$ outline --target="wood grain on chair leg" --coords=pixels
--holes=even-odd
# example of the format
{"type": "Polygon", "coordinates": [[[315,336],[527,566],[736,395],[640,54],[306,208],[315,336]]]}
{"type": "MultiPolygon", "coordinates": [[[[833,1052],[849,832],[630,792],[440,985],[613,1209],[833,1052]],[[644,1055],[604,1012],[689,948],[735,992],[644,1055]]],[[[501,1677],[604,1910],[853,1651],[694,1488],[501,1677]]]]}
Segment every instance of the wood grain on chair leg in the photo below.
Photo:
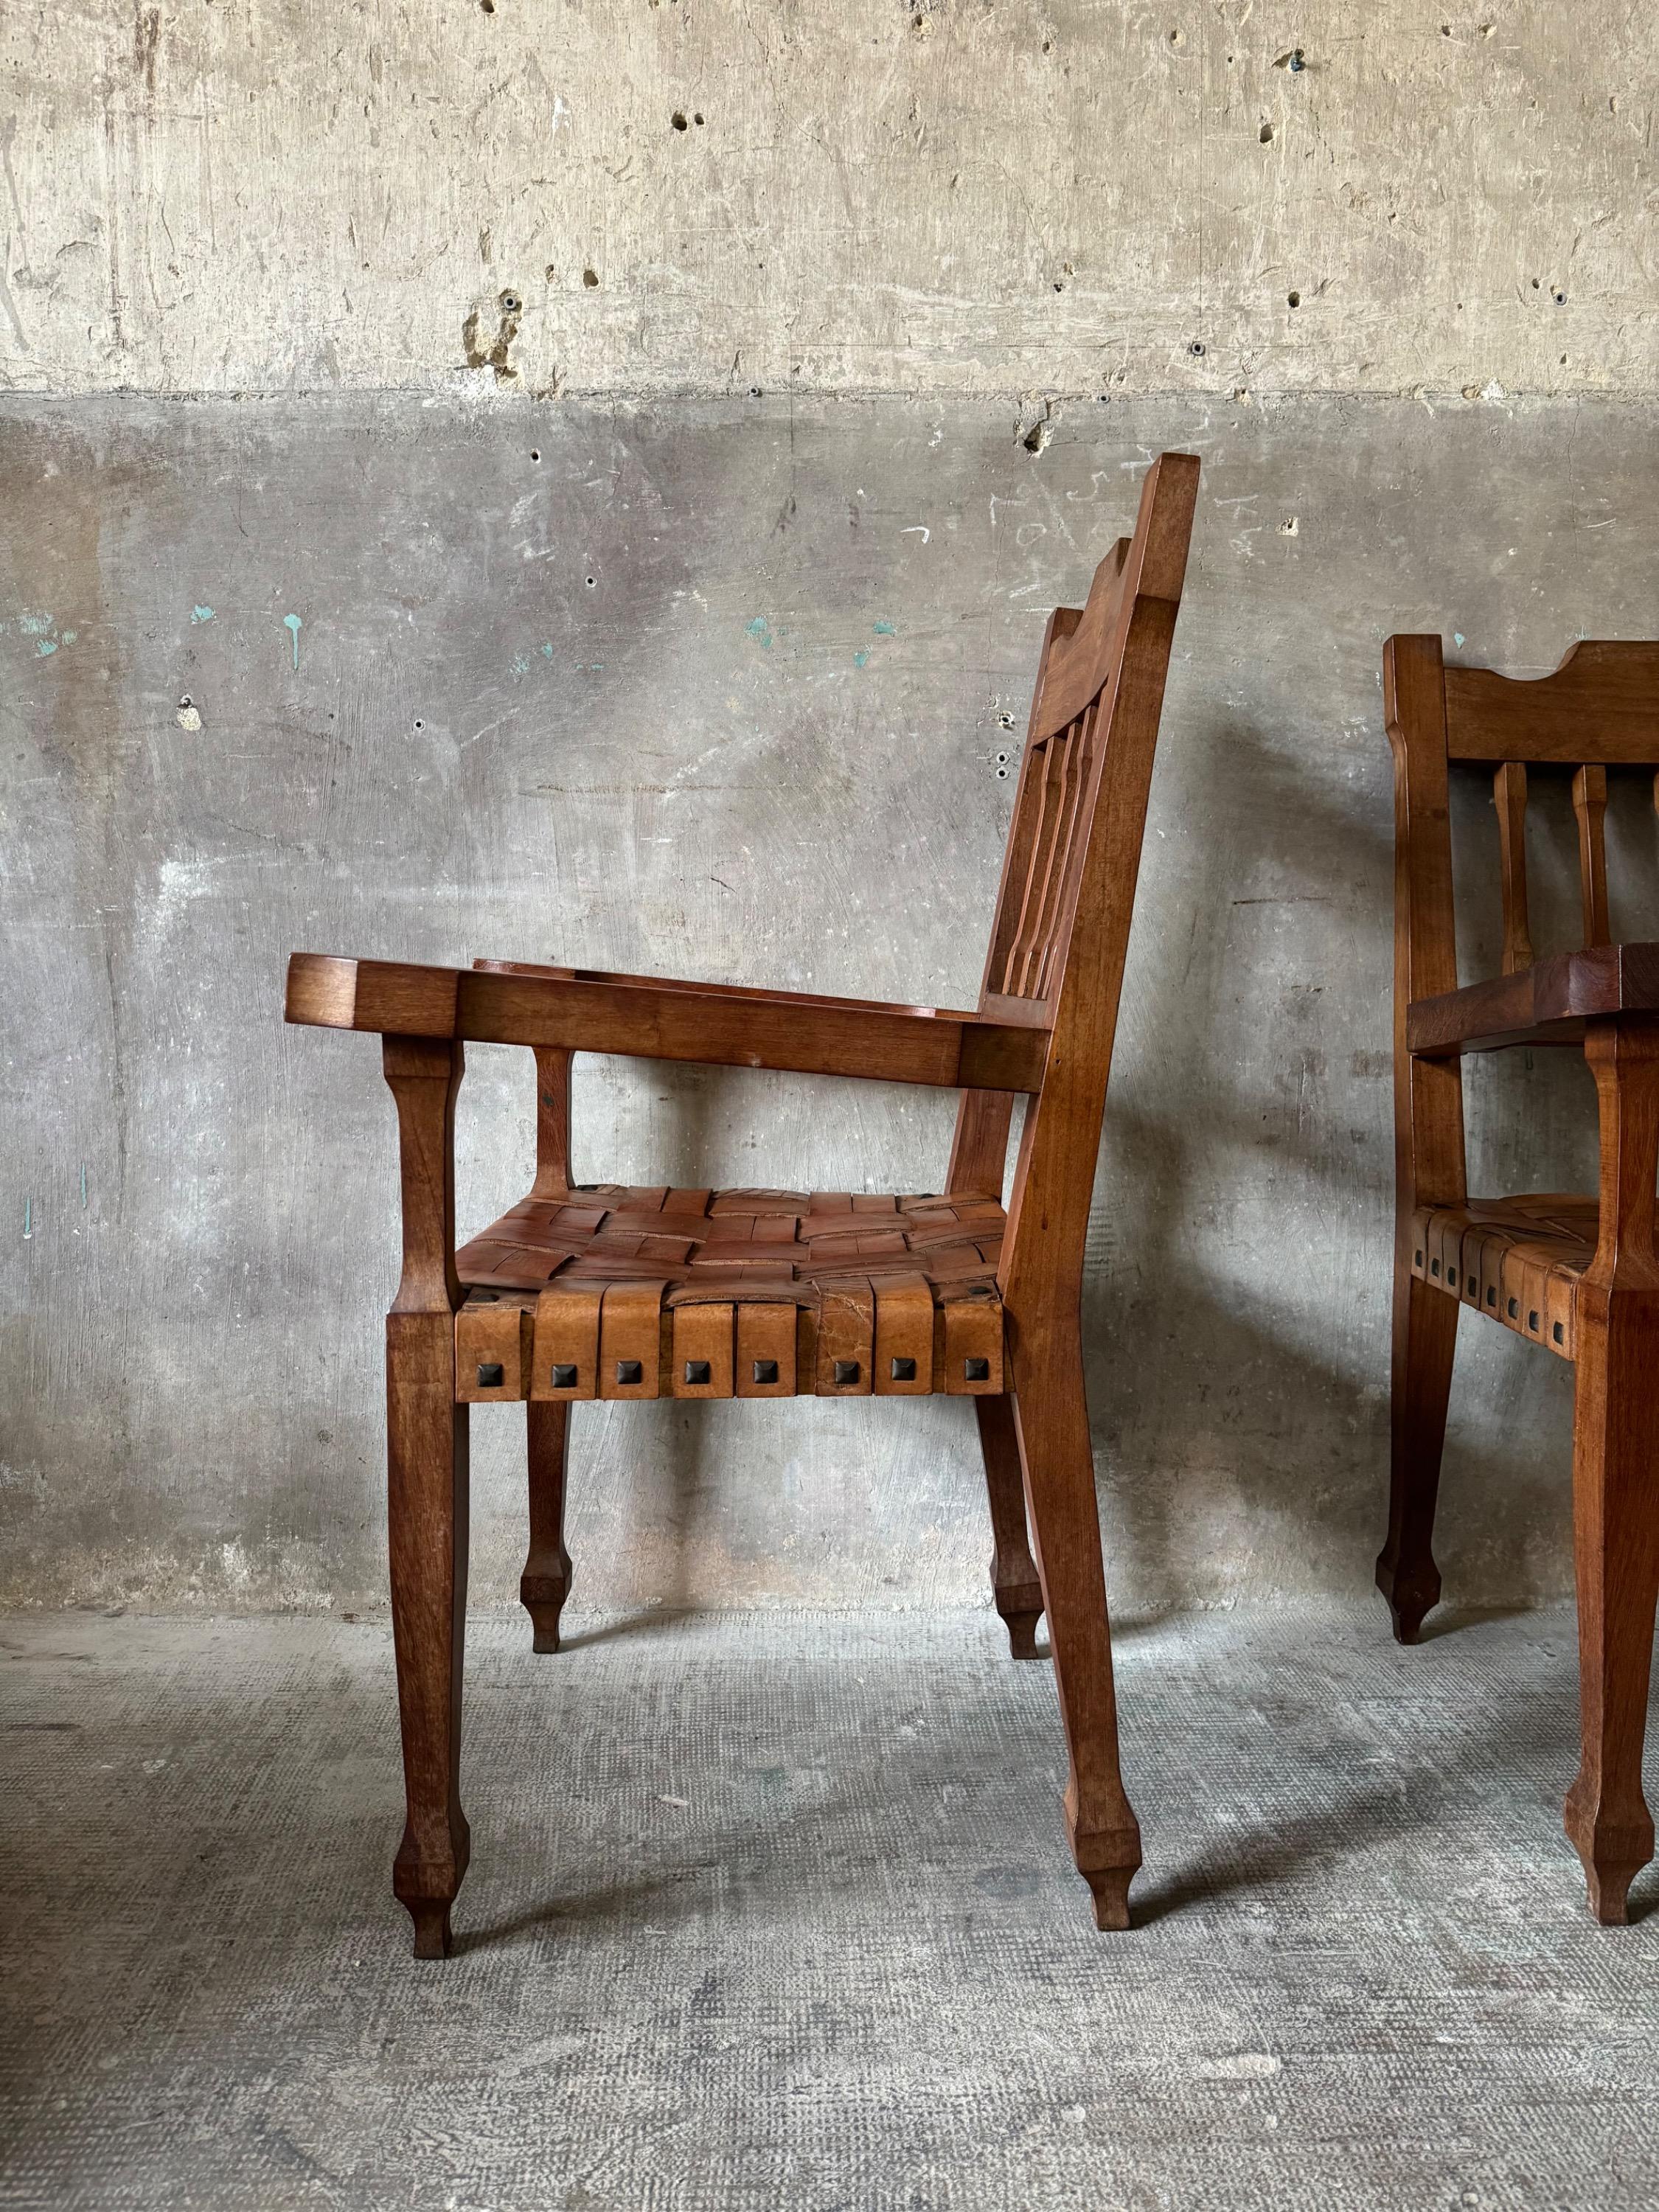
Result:
{"type": "Polygon", "coordinates": [[[1601,1146],[1601,1229],[1595,1257],[1580,1285],[1576,1310],[1577,1373],[1574,1446],[1575,1539],[1579,1626],[1582,1744],[1581,1767],[1566,1800],[1565,1826],[1584,1865],[1591,1910],[1602,1923],[1623,1923],[1631,1879],[1653,1856],[1656,1830],[1642,1788],[1642,1761],[1659,1575],[1659,1422],[1656,1421],[1652,1381],[1659,1364],[1659,1265],[1655,1249],[1656,1168],[1659,1164],[1659,1024],[1591,1021],[1584,1048],[1598,1084],[1601,1146]]]}
{"type": "Polygon", "coordinates": [[[573,1570],[563,1537],[569,1407],[565,1401],[528,1401],[526,1404],[530,1547],[520,1583],[520,1599],[532,1620],[533,1651],[552,1655],[560,1650],[560,1616],[570,1589],[573,1570]]]}
{"type": "Polygon", "coordinates": [[[1391,1462],[1389,1519],[1386,1543],[1376,1561],[1376,1579],[1389,1606],[1396,1639],[1406,1645],[1416,1640],[1425,1617],[1439,1599],[1442,1581],[1431,1549],[1460,1312],[1458,1302],[1411,1275],[1407,1257],[1396,1265],[1391,1403],[1391,1462]]]}
{"type": "Polygon", "coordinates": [[[1127,1928],[1129,1886],[1143,1859],[1139,1826],[1122,1786],[1103,1565],[1079,1342],[1058,1345],[1050,1339],[1041,1360],[1015,1358],[1015,1419],[1070,1767],[1063,1803],[1075,1862],[1092,1893],[1097,1925],[1103,1930],[1127,1928]]]}
{"type": "Polygon", "coordinates": [[[1010,1397],[1005,1393],[975,1399],[994,1541],[991,1573],[995,1607],[1007,1630],[1014,1658],[1036,1658],[1036,1628],[1043,1607],[1039,1574],[1030,1549],[1018,1439],[1010,1397]]]}
{"type": "Polygon", "coordinates": [[[394,1892],[413,1918],[416,1958],[444,1957],[451,1946],[450,1908],[467,1868],[471,1841],[459,1790],[469,1491],[467,1407],[456,1401],[454,1309],[461,1294],[453,1261],[453,1112],[464,1062],[459,1042],[387,1035],[384,1042],[385,1069],[400,1116],[404,1270],[386,1324],[388,1516],[391,1594],[406,1790],[406,1825],[394,1864],[394,1892]]]}

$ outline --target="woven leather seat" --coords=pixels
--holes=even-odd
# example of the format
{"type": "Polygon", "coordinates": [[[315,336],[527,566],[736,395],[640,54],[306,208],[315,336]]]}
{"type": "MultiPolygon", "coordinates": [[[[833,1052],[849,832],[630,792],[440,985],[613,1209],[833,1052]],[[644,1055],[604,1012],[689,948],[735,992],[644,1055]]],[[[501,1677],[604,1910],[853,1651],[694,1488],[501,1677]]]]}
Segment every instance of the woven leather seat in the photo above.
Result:
{"type": "Polygon", "coordinates": [[[1419,1207],[1412,1215],[1412,1273],[1571,1360],[1575,1356],[1575,1306],[1579,1281],[1594,1256],[1600,1228],[1597,1200],[1581,1194],[1531,1194],[1454,1206],[1419,1207]]]}
{"type": "Polygon", "coordinates": [[[521,1202],[457,1253],[457,1269],[469,1295],[457,1315],[458,1390],[465,1400],[895,1395],[994,1395],[1004,1389],[1002,1313],[996,1282],[1006,1215],[996,1200],[969,1194],[912,1196],[593,1186],[521,1202]]]}

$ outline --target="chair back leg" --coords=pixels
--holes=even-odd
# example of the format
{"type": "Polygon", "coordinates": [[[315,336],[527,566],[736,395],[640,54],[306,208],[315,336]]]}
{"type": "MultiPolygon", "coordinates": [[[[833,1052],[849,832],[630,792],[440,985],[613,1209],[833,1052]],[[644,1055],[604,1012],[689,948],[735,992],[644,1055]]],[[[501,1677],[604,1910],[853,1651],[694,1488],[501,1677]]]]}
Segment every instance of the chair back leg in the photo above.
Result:
{"type": "Polygon", "coordinates": [[[1043,1607],[1039,1574],[1030,1548],[1018,1442],[1010,1397],[1004,1393],[975,1399],[993,1529],[994,1551],[991,1566],[994,1603],[1007,1630],[1012,1656],[1018,1659],[1036,1657],[1035,1632],[1043,1607]]]}
{"type": "Polygon", "coordinates": [[[1036,1342],[1024,1346],[1017,1329],[1013,1348],[1015,1421],[1070,1768],[1063,1804],[1075,1863],[1092,1893],[1097,1925],[1103,1929],[1128,1927],[1128,1887],[1142,1858],[1139,1829],[1121,1783],[1109,1617],[1079,1334],[1054,1327],[1031,1332],[1036,1342]]]}
{"type": "Polygon", "coordinates": [[[1459,1304],[1412,1274],[1409,1253],[1402,1249],[1396,1257],[1395,1285],[1389,1520],[1385,1544],[1376,1560],[1376,1580],[1390,1607],[1395,1638],[1406,1645],[1416,1641],[1425,1616],[1439,1600],[1441,1580],[1431,1544],[1460,1312],[1459,1304]]]}
{"type": "Polygon", "coordinates": [[[556,1654],[560,1648],[560,1617],[571,1585],[573,1571],[563,1534],[566,1489],[569,1407],[565,1401],[530,1400],[526,1405],[528,1468],[529,1548],[520,1585],[520,1601],[532,1620],[532,1650],[538,1654],[556,1654]]]}

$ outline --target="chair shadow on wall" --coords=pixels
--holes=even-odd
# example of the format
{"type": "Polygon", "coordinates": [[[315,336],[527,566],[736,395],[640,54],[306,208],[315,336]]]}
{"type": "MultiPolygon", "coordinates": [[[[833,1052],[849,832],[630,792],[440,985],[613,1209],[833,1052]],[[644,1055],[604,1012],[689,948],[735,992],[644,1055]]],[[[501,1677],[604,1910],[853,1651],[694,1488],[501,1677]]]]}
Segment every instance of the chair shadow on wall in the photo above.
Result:
{"type": "MultiPolygon", "coordinates": [[[[1175,1533],[1192,1515],[1192,1485],[1212,1468],[1259,1526],[1278,1513],[1296,1516],[1287,1540],[1300,1544],[1346,1472],[1328,1462],[1329,1438],[1347,1436],[1375,1469],[1372,1507],[1357,1530],[1345,1522],[1334,1540],[1352,1548],[1344,1590],[1367,1591],[1387,1513],[1389,1291],[1393,1238],[1391,829],[1366,827],[1238,722],[1212,725],[1192,776],[1222,795],[1245,767],[1252,803],[1233,817],[1273,824],[1273,850],[1256,856],[1225,848],[1225,880],[1206,882],[1213,913],[1245,876],[1242,860],[1317,851],[1323,880],[1377,887],[1368,911],[1344,919],[1342,976],[1376,977],[1374,1076],[1380,1096],[1364,1126],[1341,1124],[1322,1050],[1335,1024],[1326,1016],[1285,1021],[1285,1052],[1271,1092],[1224,1091],[1211,1041],[1231,1028],[1222,1000],[1244,971],[1220,930],[1194,971],[1184,932],[1139,934],[1125,988],[1165,1013],[1157,1025],[1168,1094],[1204,1102],[1199,1112],[1150,1114],[1126,1103],[1121,1057],[1108,1112],[1084,1296],[1085,1356],[1111,1584],[1149,1594],[1115,1623],[1115,1634],[1182,1610],[1194,1562],[1175,1533]],[[1271,1255],[1241,1248],[1248,1281],[1234,1290],[1206,1280],[1188,1232],[1218,1192],[1260,1183],[1264,1157],[1278,1170],[1271,1255]],[[1167,1361],[1150,1372],[1157,1399],[1151,1419],[1135,1414],[1131,1395],[1146,1387],[1146,1363],[1127,1366],[1116,1347],[1177,1341],[1183,1367],[1172,1382],[1167,1361]],[[1147,1432],[1159,1479],[1113,1484],[1130,1429],[1147,1432]],[[1305,1317],[1295,1340],[1272,1320],[1273,1308],[1305,1317]],[[1297,1431],[1322,1455],[1316,1464],[1296,1464],[1297,1431]],[[1310,1224],[1288,1262],[1289,1219],[1310,1224]],[[1356,1238],[1375,1256],[1342,1269],[1356,1238]]],[[[1462,1499],[1499,1493],[1513,1471],[1501,1434],[1489,1442],[1462,1437],[1446,1468],[1445,1522],[1455,1531],[1462,1499]]],[[[1514,1604],[1463,1609],[1484,1618],[1559,1595],[1520,1546],[1504,1560],[1514,1604]]],[[[1565,1064],[1556,1072],[1562,1121],[1594,1130],[1594,1113],[1565,1064]]],[[[1504,1340],[1519,1374],[1539,1377],[1525,1346],[1504,1340]]],[[[1559,1488],[1562,1543],[1567,1540],[1570,1506],[1565,1460],[1559,1488]]],[[[1531,1077],[1531,1127],[1538,1129],[1536,1075],[1531,1077]]]]}

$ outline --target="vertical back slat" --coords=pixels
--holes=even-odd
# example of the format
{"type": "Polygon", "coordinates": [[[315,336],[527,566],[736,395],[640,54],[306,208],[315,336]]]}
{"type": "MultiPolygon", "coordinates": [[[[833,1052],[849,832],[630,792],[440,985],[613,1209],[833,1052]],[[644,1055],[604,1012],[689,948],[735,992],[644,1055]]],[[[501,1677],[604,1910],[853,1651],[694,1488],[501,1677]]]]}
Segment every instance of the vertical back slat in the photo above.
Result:
{"type": "Polygon", "coordinates": [[[1048,741],[1051,746],[1061,747],[1061,767],[1042,884],[1036,905],[1020,973],[1010,988],[1018,996],[1039,996],[1039,979],[1053,936],[1064,878],[1076,830],[1082,782],[1080,722],[1074,720],[1060,736],[1048,741]]]}
{"type": "Polygon", "coordinates": [[[1532,965],[1534,957],[1529,932],[1528,884],[1525,836],[1528,785],[1526,765],[1512,761],[1500,763],[1494,774],[1494,796],[1499,829],[1504,933],[1503,973],[1509,974],[1532,965]]]}
{"type": "Polygon", "coordinates": [[[1572,784],[1572,801],[1578,824],[1582,900],[1585,942],[1587,948],[1610,943],[1604,824],[1607,799],[1606,770],[1601,764],[1587,764],[1576,770],[1572,784]]]}
{"type": "Polygon", "coordinates": [[[1048,997],[1075,910],[1084,848],[1093,810],[1098,702],[1087,708],[1075,726],[1075,799],[1067,830],[1065,854],[1055,875],[1055,893],[1039,961],[1032,982],[1033,996],[1048,997]]]}
{"type": "Polygon", "coordinates": [[[1069,731],[1049,737],[1043,747],[1042,771],[1036,798],[1036,825],[1020,907],[1020,917],[1001,987],[1006,994],[1024,995],[1025,976],[1035,945],[1058,835],[1066,782],[1069,731]]]}

